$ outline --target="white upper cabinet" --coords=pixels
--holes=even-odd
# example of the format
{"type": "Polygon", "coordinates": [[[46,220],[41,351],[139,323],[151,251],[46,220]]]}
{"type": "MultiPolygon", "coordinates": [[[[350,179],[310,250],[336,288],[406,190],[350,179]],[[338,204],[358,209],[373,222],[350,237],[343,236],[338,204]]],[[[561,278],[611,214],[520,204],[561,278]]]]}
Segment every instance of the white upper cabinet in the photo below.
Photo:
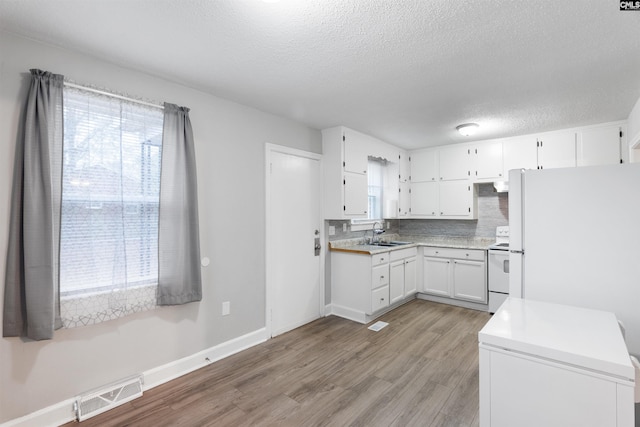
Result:
{"type": "Polygon", "coordinates": [[[503,176],[505,180],[508,180],[508,172],[513,169],[536,169],[538,166],[537,156],[538,150],[538,142],[536,136],[524,136],[507,139],[503,143],[503,157],[504,171],[503,176]]]}
{"type": "Polygon", "coordinates": [[[435,181],[417,182],[411,181],[411,202],[410,211],[412,217],[438,217],[440,212],[439,197],[439,182],[435,181]]]}
{"type": "Polygon", "coordinates": [[[459,181],[443,181],[439,183],[439,215],[441,218],[454,219],[477,219],[477,193],[474,184],[469,181],[457,180],[459,181]]]}
{"type": "Polygon", "coordinates": [[[345,172],[343,181],[344,193],[344,205],[343,210],[345,216],[354,217],[362,217],[366,218],[368,213],[368,179],[366,174],[361,174],[345,172]]]}
{"type": "Polygon", "coordinates": [[[573,131],[560,131],[558,132],[552,132],[544,134],[538,137],[538,168],[543,169],[570,167],[576,167],[576,133],[573,131]]]}
{"type": "Polygon", "coordinates": [[[409,154],[403,150],[399,152],[398,160],[399,166],[399,174],[398,179],[400,183],[405,183],[409,181],[410,173],[410,165],[409,154]]]}
{"type": "MultiPolygon", "coordinates": [[[[452,180],[465,180],[470,178],[470,150],[468,146],[460,144],[441,147],[439,151],[439,177],[441,181],[452,180]]],[[[412,180],[413,178],[413,171],[412,173],[412,180]]]]}
{"type": "Polygon", "coordinates": [[[322,130],[324,197],[323,207],[325,219],[367,219],[369,215],[369,194],[368,177],[369,157],[384,159],[381,175],[381,183],[383,187],[382,214],[388,213],[387,217],[397,217],[399,189],[399,154],[402,150],[392,145],[354,130],[340,126],[322,130]]]}
{"type": "Polygon", "coordinates": [[[577,165],[580,166],[615,164],[621,163],[621,129],[620,125],[616,124],[607,126],[590,128],[577,132],[577,165]]]}
{"type": "Polygon", "coordinates": [[[503,179],[503,143],[498,141],[485,141],[472,147],[469,153],[471,157],[472,171],[471,179],[478,181],[494,181],[503,179]]]}
{"type": "MultiPolygon", "coordinates": [[[[368,188],[367,175],[361,172],[357,173],[345,171],[345,162],[346,129],[341,126],[322,130],[323,158],[323,172],[324,188],[323,215],[325,219],[367,218],[368,200],[368,188]]],[[[363,168],[367,169],[367,155],[363,155],[365,162],[363,168]]]]}
{"type": "Polygon", "coordinates": [[[343,128],[344,154],[344,171],[363,174],[367,174],[369,152],[373,149],[372,138],[364,134],[347,128],[343,128]]]}
{"type": "Polygon", "coordinates": [[[399,186],[398,217],[403,218],[409,217],[411,208],[411,199],[410,182],[400,182],[399,186]]]}
{"type": "Polygon", "coordinates": [[[410,155],[410,174],[412,182],[422,182],[439,181],[438,163],[438,149],[424,149],[422,150],[412,151],[410,155]]]}

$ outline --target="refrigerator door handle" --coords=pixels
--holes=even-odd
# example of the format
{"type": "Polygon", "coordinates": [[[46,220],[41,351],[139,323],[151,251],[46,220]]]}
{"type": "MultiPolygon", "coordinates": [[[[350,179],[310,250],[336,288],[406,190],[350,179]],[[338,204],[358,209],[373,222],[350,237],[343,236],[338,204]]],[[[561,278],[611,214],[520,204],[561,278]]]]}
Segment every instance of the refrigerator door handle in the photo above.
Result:
{"type": "Polygon", "coordinates": [[[518,254],[523,254],[525,253],[524,250],[510,250],[511,253],[518,254]]]}

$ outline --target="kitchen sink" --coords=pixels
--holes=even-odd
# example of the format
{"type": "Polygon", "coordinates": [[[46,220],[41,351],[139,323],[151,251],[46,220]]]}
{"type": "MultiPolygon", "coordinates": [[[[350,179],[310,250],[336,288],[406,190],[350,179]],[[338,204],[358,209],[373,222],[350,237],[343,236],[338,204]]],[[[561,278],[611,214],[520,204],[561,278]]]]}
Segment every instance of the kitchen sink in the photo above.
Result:
{"type": "Polygon", "coordinates": [[[371,243],[370,245],[376,246],[391,247],[412,244],[412,242],[411,242],[391,241],[389,242],[383,242],[371,243]]]}

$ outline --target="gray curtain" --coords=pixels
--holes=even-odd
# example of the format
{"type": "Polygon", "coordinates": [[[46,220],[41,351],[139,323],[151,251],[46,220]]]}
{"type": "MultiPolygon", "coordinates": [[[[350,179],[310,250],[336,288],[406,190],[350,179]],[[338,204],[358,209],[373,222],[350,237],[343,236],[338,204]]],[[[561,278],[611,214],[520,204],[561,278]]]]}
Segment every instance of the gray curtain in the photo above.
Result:
{"type": "Polygon", "coordinates": [[[189,109],[165,102],[162,148],[162,163],[160,192],[158,258],[158,286],[157,301],[158,305],[174,305],[202,300],[200,260],[196,169],[193,136],[189,115],[189,109]]]}
{"type": "Polygon", "coordinates": [[[14,167],[8,253],[6,270],[3,319],[3,336],[22,336],[35,340],[51,339],[55,329],[62,327],[59,304],[59,251],[63,133],[63,76],[35,69],[30,71],[32,79],[27,101],[23,124],[17,146],[14,167]]]}

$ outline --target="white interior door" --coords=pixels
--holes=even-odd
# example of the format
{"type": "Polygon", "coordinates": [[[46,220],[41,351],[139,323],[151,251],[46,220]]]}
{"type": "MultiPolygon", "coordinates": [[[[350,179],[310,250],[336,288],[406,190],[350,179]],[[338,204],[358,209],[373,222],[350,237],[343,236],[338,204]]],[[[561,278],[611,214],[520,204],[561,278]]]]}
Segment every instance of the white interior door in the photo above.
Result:
{"type": "Polygon", "coordinates": [[[322,250],[315,251],[315,239],[322,243],[322,225],[320,200],[321,194],[321,168],[319,155],[268,145],[267,195],[267,324],[273,337],[319,318],[322,312],[324,293],[322,269],[322,250]]]}

